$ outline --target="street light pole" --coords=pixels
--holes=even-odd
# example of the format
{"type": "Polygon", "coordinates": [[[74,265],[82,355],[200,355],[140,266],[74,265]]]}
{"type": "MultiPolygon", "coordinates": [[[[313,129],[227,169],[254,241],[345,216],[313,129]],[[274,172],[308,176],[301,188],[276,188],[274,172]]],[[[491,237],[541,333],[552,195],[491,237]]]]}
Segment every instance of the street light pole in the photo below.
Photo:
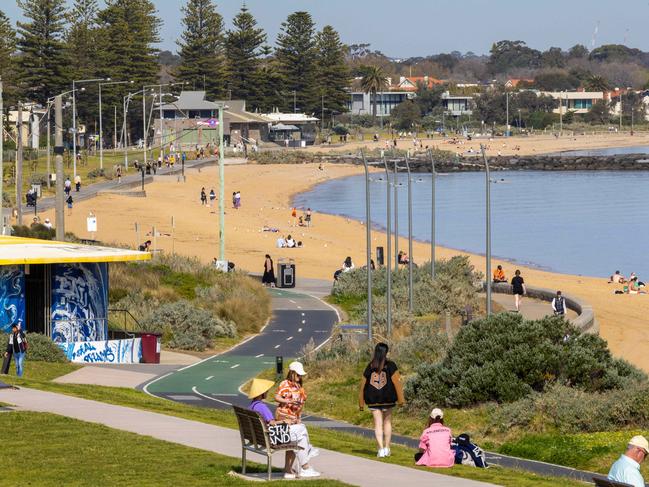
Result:
{"type": "Polygon", "coordinates": [[[431,163],[431,278],[435,279],[435,264],[436,256],[435,254],[436,238],[436,175],[434,158],[431,150],[429,150],[429,155],[431,163]]]}
{"type": "Polygon", "coordinates": [[[219,226],[219,258],[221,261],[225,260],[225,211],[224,207],[225,203],[225,194],[224,155],[224,143],[223,112],[225,107],[222,103],[219,107],[219,181],[219,226]]]}
{"type": "Polygon", "coordinates": [[[485,216],[486,226],[485,244],[486,248],[486,274],[485,278],[486,284],[486,308],[487,316],[492,315],[492,307],[491,296],[492,292],[491,279],[491,208],[490,189],[491,185],[490,176],[490,170],[488,160],[486,154],[484,145],[481,145],[481,150],[484,163],[485,164],[486,190],[485,194],[486,200],[485,208],[486,212],[485,216]]]}
{"type": "Polygon", "coordinates": [[[398,256],[399,252],[399,231],[398,222],[399,218],[398,211],[398,161],[395,160],[394,167],[394,224],[395,246],[394,252],[395,266],[395,270],[399,271],[398,270],[399,260],[398,256]]]}
{"type": "Polygon", "coordinates": [[[505,87],[506,95],[506,137],[509,137],[509,93],[505,87]]]}
{"type": "Polygon", "coordinates": [[[412,181],[409,161],[409,157],[407,154],[405,159],[408,178],[408,253],[408,291],[409,311],[413,313],[413,246],[412,223],[412,181]]]}
{"type": "MultiPolygon", "coordinates": [[[[99,140],[100,162],[100,169],[103,169],[103,128],[102,105],[102,86],[114,85],[130,83],[127,81],[117,81],[115,82],[103,83],[99,82],[99,140]]],[[[115,132],[116,130],[116,116],[115,118],[115,132]]],[[[116,145],[116,136],[115,141],[114,145],[116,145]]]]}
{"type": "Polygon", "coordinates": [[[97,82],[106,81],[104,80],[110,81],[110,78],[97,78],[95,79],[77,80],[73,80],[72,84],[73,108],[72,120],[73,124],[73,175],[75,179],[77,175],[77,133],[76,110],[76,84],[97,82]]]}
{"type": "Polygon", "coordinates": [[[391,337],[392,327],[392,288],[391,243],[392,236],[391,233],[391,198],[390,173],[385,156],[382,156],[386,178],[386,233],[387,237],[386,248],[386,261],[387,267],[386,272],[387,292],[386,290],[387,311],[386,315],[387,323],[387,333],[388,337],[391,337]]]}
{"type": "Polygon", "coordinates": [[[16,157],[15,187],[17,210],[17,224],[22,225],[22,188],[23,180],[22,182],[23,156],[23,142],[22,138],[23,124],[23,120],[22,115],[23,105],[20,100],[18,103],[17,127],[16,150],[17,148],[16,157]]]}
{"type": "Polygon", "coordinates": [[[364,167],[365,175],[366,217],[365,227],[366,225],[366,252],[367,286],[367,325],[368,341],[371,342],[373,334],[372,331],[372,283],[371,260],[371,219],[370,196],[370,186],[368,165],[364,153],[361,149],[361,155],[364,167]]]}
{"type": "Polygon", "coordinates": [[[54,147],[56,171],[56,179],[55,208],[56,240],[63,241],[65,237],[64,210],[63,151],[64,151],[63,142],[62,99],[62,95],[55,96],[55,147],[54,147]]]}

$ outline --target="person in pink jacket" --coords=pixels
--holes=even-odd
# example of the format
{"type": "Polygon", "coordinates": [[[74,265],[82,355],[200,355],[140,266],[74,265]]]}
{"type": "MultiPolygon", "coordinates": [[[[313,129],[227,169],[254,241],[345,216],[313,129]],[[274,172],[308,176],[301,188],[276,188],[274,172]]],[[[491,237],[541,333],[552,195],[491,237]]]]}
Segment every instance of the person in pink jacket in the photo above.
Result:
{"type": "Polygon", "coordinates": [[[416,464],[421,466],[436,467],[452,467],[455,462],[455,453],[451,446],[452,436],[450,428],[445,426],[443,420],[443,411],[438,408],[434,408],[429,417],[427,427],[422,433],[419,446],[420,452],[416,456],[416,464]]]}

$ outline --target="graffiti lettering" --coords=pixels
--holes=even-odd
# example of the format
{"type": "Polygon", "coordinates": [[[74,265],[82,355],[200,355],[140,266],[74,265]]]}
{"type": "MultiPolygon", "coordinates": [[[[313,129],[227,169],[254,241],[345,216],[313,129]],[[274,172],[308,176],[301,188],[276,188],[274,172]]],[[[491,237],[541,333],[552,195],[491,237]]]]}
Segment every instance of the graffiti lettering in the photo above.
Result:
{"type": "Polygon", "coordinates": [[[59,343],[60,348],[64,351],[69,360],[76,363],[139,363],[142,357],[141,348],[141,339],[137,338],[136,339],[124,340],[102,341],[69,343],[65,344],[59,343]]]}

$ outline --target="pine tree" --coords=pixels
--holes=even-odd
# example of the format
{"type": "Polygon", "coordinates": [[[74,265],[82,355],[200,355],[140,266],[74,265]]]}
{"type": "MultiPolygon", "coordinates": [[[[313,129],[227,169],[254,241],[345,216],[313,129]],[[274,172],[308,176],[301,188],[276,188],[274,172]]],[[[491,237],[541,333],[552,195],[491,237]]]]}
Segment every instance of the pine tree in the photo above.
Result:
{"type": "Polygon", "coordinates": [[[350,79],[350,72],[345,61],[345,49],[338,34],[333,27],[327,25],[316,36],[316,47],[317,81],[322,104],[325,109],[321,108],[323,118],[326,114],[346,112],[349,95],[347,91],[350,79]]]}
{"type": "Polygon", "coordinates": [[[65,57],[65,48],[63,40],[65,21],[65,0],[17,0],[18,6],[22,9],[25,22],[17,22],[19,36],[17,46],[21,54],[18,59],[18,63],[20,71],[20,81],[23,95],[44,105],[48,98],[63,91],[69,80],[65,57]]]}
{"type": "Polygon", "coordinates": [[[226,70],[224,50],[223,20],[211,0],[188,0],[188,2],[182,9],[184,16],[182,20],[184,28],[181,38],[177,43],[180,48],[179,52],[181,62],[176,71],[176,75],[179,80],[186,82],[195,89],[205,89],[209,98],[223,98],[225,93],[226,70]]]}
{"type": "Polygon", "coordinates": [[[258,109],[262,103],[262,98],[260,94],[260,85],[268,82],[260,77],[261,57],[263,53],[263,46],[266,41],[267,37],[263,30],[257,27],[257,22],[244,5],[233,21],[234,29],[227,32],[225,43],[226,55],[228,62],[228,88],[231,92],[232,98],[246,100],[248,109],[258,109]]]}
{"type": "Polygon", "coordinates": [[[0,10],[0,76],[3,82],[4,98],[11,103],[15,90],[14,62],[13,58],[16,48],[16,34],[7,16],[0,10]]]}
{"type": "Polygon", "coordinates": [[[275,54],[277,68],[282,78],[283,84],[284,100],[283,109],[293,111],[293,95],[295,95],[297,110],[306,113],[312,113],[317,110],[320,104],[316,81],[317,72],[315,60],[315,41],[314,37],[315,31],[313,19],[308,12],[296,12],[288,16],[287,20],[282,24],[280,33],[277,40],[277,46],[275,54]]]}

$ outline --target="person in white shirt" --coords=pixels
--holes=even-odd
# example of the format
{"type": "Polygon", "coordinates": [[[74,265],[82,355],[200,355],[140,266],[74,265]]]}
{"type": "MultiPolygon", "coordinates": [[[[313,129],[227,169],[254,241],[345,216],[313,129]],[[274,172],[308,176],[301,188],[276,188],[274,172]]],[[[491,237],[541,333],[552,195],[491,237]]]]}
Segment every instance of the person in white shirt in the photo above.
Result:
{"type": "Polygon", "coordinates": [[[52,228],[52,225],[49,218],[46,218],[43,225],[47,228],[50,229],[52,228]]]}
{"type": "Polygon", "coordinates": [[[565,300],[562,296],[561,291],[557,291],[556,295],[553,299],[551,304],[555,315],[559,315],[561,316],[565,315],[566,309],[565,304],[565,300]]]}
{"type": "Polygon", "coordinates": [[[288,235],[287,239],[286,240],[286,247],[289,248],[293,248],[297,245],[296,244],[291,235],[288,235]]]}
{"type": "Polygon", "coordinates": [[[633,437],[628,443],[626,451],[612,466],[608,474],[608,479],[617,482],[628,484],[634,487],[645,487],[645,483],[640,471],[640,465],[645,459],[649,453],[649,443],[645,437],[639,435],[633,437]]]}
{"type": "Polygon", "coordinates": [[[348,256],[345,260],[342,266],[342,271],[344,272],[348,272],[354,269],[355,267],[350,256],[348,256]]]}

